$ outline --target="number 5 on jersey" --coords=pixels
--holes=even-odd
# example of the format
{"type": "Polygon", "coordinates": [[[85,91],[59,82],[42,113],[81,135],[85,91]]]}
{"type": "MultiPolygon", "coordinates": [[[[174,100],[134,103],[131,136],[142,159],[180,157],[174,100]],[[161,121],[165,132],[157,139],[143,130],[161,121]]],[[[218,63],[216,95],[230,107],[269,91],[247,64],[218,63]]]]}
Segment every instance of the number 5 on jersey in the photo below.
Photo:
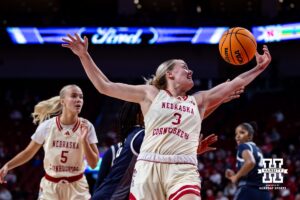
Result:
{"type": "Polygon", "coordinates": [[[61,153],[61,157],[60,161],[63,163],[66,163],[68,158],[67,155],[68,151],[62,151],[61,153]]]}

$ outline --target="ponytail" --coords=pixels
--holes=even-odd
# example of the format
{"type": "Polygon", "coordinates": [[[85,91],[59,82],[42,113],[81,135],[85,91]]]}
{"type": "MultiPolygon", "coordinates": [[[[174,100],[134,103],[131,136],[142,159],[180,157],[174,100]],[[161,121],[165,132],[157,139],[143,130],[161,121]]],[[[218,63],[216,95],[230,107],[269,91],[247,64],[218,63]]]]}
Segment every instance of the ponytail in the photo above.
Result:
{"type": "Polygon", "coordinates": [[[60,102],[60,97],[58,96],[57,96],[50,98],[50,99],[39,102],[34,108],[34,112],[32,113],[33,121],[34,124],[39,124],[48,119],[52,116],[54,116],[58,115],[62,113],[62,106],[60,102]]]}
{"type": "Polygon", "coordinates": [[[53,116],[61,115],[63,108],[60,102],[60,99],[63,99],[65,96],[66,91],[70,88],[75,87],[80,88],[79,86],[72,84],[71,85],[67,85],[62,88],[59,93],[59,96],[57,96],[50,98],[50,99],[39,102],[34,108],[34,112],[32,113],[33,121],[34,124],[39,124],[53,116]]]}

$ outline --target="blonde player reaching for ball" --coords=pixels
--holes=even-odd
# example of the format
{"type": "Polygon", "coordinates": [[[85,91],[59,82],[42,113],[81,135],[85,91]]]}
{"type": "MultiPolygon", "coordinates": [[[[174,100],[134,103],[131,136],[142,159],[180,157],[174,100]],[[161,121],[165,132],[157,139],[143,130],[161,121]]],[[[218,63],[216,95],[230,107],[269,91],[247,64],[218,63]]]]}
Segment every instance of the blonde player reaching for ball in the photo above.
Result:
{"type": "Polygon", "coordinates": [[[75,85],[67,85],[61,89],[59,96],[53,97],[47,100],[39,102],[35,107],[33,114],[34,119],[34,123],[40,123],[35,133],[32,135],[30,144],[21,152],[3,166],[0,171],[0,183],[4,183],[6,175],[8,171],[25,163],[31,159],[38,151],[43,146],[45,152],[44,163],[45,175],[42,179],[40,185],[40,190],[38,199],[43,200],[81,199],[86,200],[90,199],[89,187],[86,179],[83,173],[85,168],[84,157],[92,168],[96,167],[98,160],[97,138],[94,127],[89,121],[78,116],[81,111],[83,104],[83,94],[80,88],[75,85]]]}
{"type": "Polygon", "coordinates": [[[161,200],[168,199],[172,200],[177,199],[201,199],[200,194],[200,179],[197,167],[197,158],[196,158],[202,119],[207,108],[210,108],[224,101],[230,94],[253,81],[258,75],[264,71],[271,61],[271,56],[266,46],[263,47],[264,55],[256,54],[257,65],[252,69],[238,76],[232,80],[218,85],[211,89],[188,96],[186,94],[193,86],[192,72],[184,61],[180,59],[174,59],[163,62],[157,69],[155,75],[144,85],[131,85],[111,82],[95,64],[88,52],[88,39],[85,37],[83,41],[78,34],[74,36],[69,35],[62,41],[67,42],[61,46],[71,49],[73,53],[78,56],[89,78],[100,93],[116,98],[127,101],[139,103],[144,116],[145,130],[145,135],[135,167],[132,180],[130,198],[139,200],[146,199],[157,199],[161,200]]]}

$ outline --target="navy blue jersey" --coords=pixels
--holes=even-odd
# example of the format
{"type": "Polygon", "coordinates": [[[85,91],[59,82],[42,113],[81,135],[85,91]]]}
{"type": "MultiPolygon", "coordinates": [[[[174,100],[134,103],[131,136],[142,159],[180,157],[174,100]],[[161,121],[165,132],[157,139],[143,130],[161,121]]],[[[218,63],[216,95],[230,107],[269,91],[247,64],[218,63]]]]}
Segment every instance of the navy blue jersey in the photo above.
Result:
{"type": "Polygon", "coordinates": [[[238,147],[237,156],[237,169],[240,170],[244,163],[244,159],[242,157],[242,152],[245,150],[249,150],[252,154],[256,162],[255,167],[245,176],[241,177],[239,181],[238,186],[242,186],[246,185],[249,186],[260,187],[265,185],[266,184],[262,183],[262,174],[258,174],[258,169],[264,168],[263,167],[263,156],[260,149],[257,147],[255,143],[251,142],[247,142],[247,143],[240,144],[238,147]]]}
{"type": "Polygon", "coordinates": [[[93,195],[92,199],[97,200],[101,200],[116,199],[120,200],[124,199],[128,199],[130,189],[131,179],[135,163],[140,150],[141,145],[144,137],[144,128],[140,127],[135,127],[127,137],[122,145],[117,152],[116,157],[110,170],[110,172],[103,181],[101,185],[96,189],[93,195]]]}
{"type": "Polygon", "coordinates": [[[95,189],[99,187],[102,183],[106,177],[109,173],[113,164],[113,162],[116,157],[116,153],[117,153],[119,148],[121,147],[122,143],[118,143],[113,145],[108,149],[106,150],[102,157],[100,168],[102,170],[99,170],[96,183],[95,182],[94,189],[95,189]]]}
{"type": "Polygon", "coordinates": [[[262,183],[262,174],[258,174],[258,169],[264,168],[263,167],[263,156],[260,149],[257,147],[255,143],[251,142],[247,142],[247,143],[240,144],[238,147],[237,156],[237,169],[240,170],[244,163],[244,158],[243,160],[242,155],[243,151],[248,150],[251,152],[254,158],[256,163],[253,169],[245,176],[241,177],[238,183],[239,188],[238,189],[235,195],[234,200],[255,200],[253,199],[262,200],[270,200],[271,198],[269,191],[261,189],[259,188],[265,186],[265,185],[266,184],[262,183]]]}

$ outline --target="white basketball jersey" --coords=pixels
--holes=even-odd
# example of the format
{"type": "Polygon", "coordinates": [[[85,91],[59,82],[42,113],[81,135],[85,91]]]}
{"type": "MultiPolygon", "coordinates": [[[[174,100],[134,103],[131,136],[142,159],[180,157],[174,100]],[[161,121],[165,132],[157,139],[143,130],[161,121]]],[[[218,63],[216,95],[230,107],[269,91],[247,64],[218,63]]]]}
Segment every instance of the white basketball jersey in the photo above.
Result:
{"type": "MultiPolygon", "coordinates": [[[[59,117],[54,117],[42,123],[38,128],[36,132],[32,137],[33,140],[39,143],[42,142],[45,153],[44,160],[44,168],[47,174],[53,177],[64,177],[75,176],[80,174],[84,172],[85,167],[83,159],[84,159],[84,154],[83,147],[79,139],[81,129],[79,128],[80,124],[80,119],[72,126],[63,126],[60,122],[59,117]],[[44,137],[44,140],[38,139],[44,137]],[[41,133],[44,135],[41,137],[41,133]]],[[[91,133],[95,135],[95,131],[91,123],[89,121],[89,132],[91,133]],[[90,129],[94,130],[90,132],[90,129]]],[[[97,143],[97,139],[91,139],[94,141],[97,143]]]]}
{"type": "Polygon", "coordinates": [[[198,145],[201,126],[201,119],[196,101],[193,96],[177,97],[173,97],[167,90],[161,90],[159,92],[153,101],[148,111],[144,117],[145,127],[145,136],[141,148],[141,152],[153,153],[165,155],[195,155],[198,145]]]}

